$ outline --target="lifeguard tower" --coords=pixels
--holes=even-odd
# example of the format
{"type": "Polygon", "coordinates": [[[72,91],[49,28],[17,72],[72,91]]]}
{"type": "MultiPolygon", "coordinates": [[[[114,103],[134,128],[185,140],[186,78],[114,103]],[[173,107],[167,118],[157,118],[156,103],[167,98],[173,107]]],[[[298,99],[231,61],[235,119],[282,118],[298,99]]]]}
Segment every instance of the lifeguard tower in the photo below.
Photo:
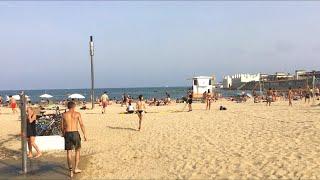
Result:
{"type": "Polygon", "coordinates": [[[197,77],[193,77],[192,80],[193,85],[192,86],[193,94],[193,98],[198,99],[202,98],[204,92],[210,90],[211,92],[213,91],[214,77],[206,76],[195,76],[197,77]]]}

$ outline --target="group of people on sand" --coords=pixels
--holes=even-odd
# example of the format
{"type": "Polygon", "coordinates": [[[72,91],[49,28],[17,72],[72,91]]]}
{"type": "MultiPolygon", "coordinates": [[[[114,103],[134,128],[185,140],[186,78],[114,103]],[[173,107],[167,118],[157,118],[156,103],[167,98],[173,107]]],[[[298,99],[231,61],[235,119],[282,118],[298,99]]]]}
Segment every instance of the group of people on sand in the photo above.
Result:
{"type": "Polygon", "coordinates": [[[278,94],[276,90],[274,89],[269,88],[266,93],[266,105],[269,106],[271,105],[271,102],[273,102],[277,101],[278,96],[284,100],[288,100],[289,104],[289,106],[292,106],[292,101],[295,100],[302,100],[304,97],[304,102],[309,104],[310,103],[310,99],[314,96],[319,100],[320,95],[319,88],[320,87],[315,87],[315,89],[313,89],[308,86],[304,89],[300,88],[294,90],[290,86],[286,92],[284,90],[282,93],[278,94]]]}
{"type": "MultiPolygon", "coordinates": [[[[87,139],[85,128],[80,113],[75,110],[77,104],[73,101],[69,101],[67,104],[68,111],[64,113],[62,118],[61,125],[62,136],[64,137],[65,145],[65,149],[67,152],[67,161],[69,169],[70,177],[73,177],[74,173],[80,173],[81,171],[79,168],[80,155],[81,143],[81,138],[78,129],[78,124],[82,130],[83,136],[85,142],[87,139]],[[75,150],[75,154],[74,163],[72,162],[72,150],[75,150]],[[75,165],[73,169],[73,164],[75,165]]],[[[30,105],[27,109],[27,130],[26,134],[28,143],[28,158],[39,158],[42,154],[39,148],[35,142],[36,135],[36,114],[34,108],[30,105]],[[33,147],[36,151],[36,155],[33,157],[32,151],[33,147]]]]}
{"type": "MultiPolygon", "coordinates": [[[[18,106],[17,101],[13,98],[14,97],[10,95],[9,97],[8,106],[8,107],[12,109],[13,114],[14,114],[18,112],[17,110],[18,106]]],[[[2,108],[4,101],[1,95],[0,98],[0,108],[1,106],[2,108]]],[[[0,113],[1,115],[1,110],[0,113]]]]}
{"type": "MultiPolygon", "coordinates": [[[[139,132],[141,128],[141,124],[144,114],[145,113],[146,113],[146,104],[144,100],[143,95],[139,95],[138,100],[134,103],[136,103],[136,107],[134,107],[132,103],[133,101],[131,97],[126,94],[123,95],[123,100],[121,106],[126,106],[126,113],[130,114],[137,113],[139,120],[139,126],[138,128],[139,132]]],[[[107,92],[104,92],[101,96],[100,100],[102,108],[102,114],[105,114],[107,105],[109,104],[109,97],[107,94],[107,92]]]]}

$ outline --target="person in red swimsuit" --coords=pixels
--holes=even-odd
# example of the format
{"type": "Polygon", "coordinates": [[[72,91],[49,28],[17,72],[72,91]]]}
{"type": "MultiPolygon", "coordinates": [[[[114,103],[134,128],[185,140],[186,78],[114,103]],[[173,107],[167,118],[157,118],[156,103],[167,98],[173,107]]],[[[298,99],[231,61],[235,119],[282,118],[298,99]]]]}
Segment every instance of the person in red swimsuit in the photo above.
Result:
{"type": "Polygon", "coordinates": [[[17,108],[17,103],[15,99],[11,96],[10,97],[10,106],[12,110],[12,111],[14,114],[17,113],[16,106],[17,108]]]}

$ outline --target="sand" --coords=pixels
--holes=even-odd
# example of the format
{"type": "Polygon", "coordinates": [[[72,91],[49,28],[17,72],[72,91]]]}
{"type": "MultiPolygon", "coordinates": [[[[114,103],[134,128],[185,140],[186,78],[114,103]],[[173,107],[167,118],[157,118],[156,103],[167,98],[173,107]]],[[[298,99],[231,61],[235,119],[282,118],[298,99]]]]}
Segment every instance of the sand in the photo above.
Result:
{"type": "MultiPolygon", "coordinates": [[[[87,129],[88,141],[82,143],[82,155],[86,156],[87,160],[84,171],[77,178],[84,179],[92,178],[99,179],[148,179],[152,178],[159,179],[202,179],[225,178],[236,179],[243,178],[266,179],[287,178],[302,179],[320,179],[320,106],[312,107],[301,101],[294,101],[294,107],[288,107],[288,102],[280,101],[273,103],[271,107],[267,107],[264,103],[255,104],[251,101],[239,104],[223,100],[213,103],[212,111],[205,111],[205,104],[195,103],[193,112],[180,112],[185,104],[176,104],[160,107],[147,107],[148,112],[142,123],[142,131],[135,131],[138,127],[138,118],[136,114],[128,115],[123,113],[125,108],[115,104],[108,107],[106,114],[101,114],[100,106],[94,110],[80,111],[87,129]],[[220,105],[226,106],[229,110],[223,111],[217,110],[220,105]]],[[[0,159],[19,159],[20,140],[17,136],[20,130],[19,116],[11,114],[10,109],[1,108],[0,120],[1,124],[0,133],[0,159]]],[[[65,152],[50,152],[43,155],[44,160],[48,156],[54,156],[61,157],[65,156],[65,152]]]]}

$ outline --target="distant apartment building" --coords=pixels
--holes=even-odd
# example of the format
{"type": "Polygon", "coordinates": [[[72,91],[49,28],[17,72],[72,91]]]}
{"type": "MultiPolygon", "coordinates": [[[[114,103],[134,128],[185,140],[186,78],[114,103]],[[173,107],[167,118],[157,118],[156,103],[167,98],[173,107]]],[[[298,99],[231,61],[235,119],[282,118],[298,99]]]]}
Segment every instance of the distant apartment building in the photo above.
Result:
{"type": "Polygon", "coordinates": [[[282,72],[277,72],[274,74],[268,75],[267,81],[271,81],[286,80],[293,80],[294,78],[294,76],[288,73],[282,72]]]}
{"type": "Polygon", "coordinates": [[[232,80],[231,76],[227,75],[229,76],[225,76],[223,79],[222,84],[223,88],[231,88],[232,84],[232,80]]]}
{"type": "Polygon", "coordinates": [[[230,76],[225,76],[223,79],[223,88],[230,88],[234,89],[238,88],[242,85],[248,82],[255,81],[259,81],[260,79],[260,73],[256,74],[237,74],[230,76]]]}
{"type": "Polygon", "coordinates": [[[295,79],[297,80],[305,78],[304,77],[300,77],[306,74],[306,71],[304,70],[296,70],[295,73],[295,79]]]}

